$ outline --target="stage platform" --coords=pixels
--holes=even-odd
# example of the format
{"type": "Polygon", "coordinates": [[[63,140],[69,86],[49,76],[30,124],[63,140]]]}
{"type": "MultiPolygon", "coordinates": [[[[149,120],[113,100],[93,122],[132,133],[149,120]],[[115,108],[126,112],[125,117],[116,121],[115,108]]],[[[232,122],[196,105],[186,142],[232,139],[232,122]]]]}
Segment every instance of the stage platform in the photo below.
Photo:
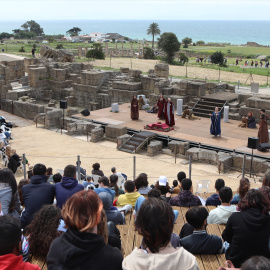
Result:
{"type": "MultiPolygon", "coordinates": [[[[174,131],[166,132],[151,131],[164,136],[168,136],[171,138],[178,138],[180,139],[223,148],[244,152],[251,154],[251,149],[247,148],[248,137],[257,137],[258,129],[239,128],[240,121],[230,120],[228,124],[221,121],[221,138],[210,135],[210,118],[201,118],[201,120],[194,120],[182,119],[181,116],[175,115],[175,122],[174,131]]],[[[130,115],[130,103],[119,105],[119,112],[115,113],[111,112],[111,108],[107,108],[94,111],[93,110],[89,116],[83,116],[79,114],[73,116],[82,120],[93,120],[107,124],[110,124],[124,126],[130,129],[143,130],[145,125],[157,122],[166,122],[163,120],[158,120],[157,114],[148,113],[142,110],[140,111],[139,120],[131,120],[130,115]]],[[[261,152],[254,149],[254,155],[268,157],[270,158],[270,152],[261,152]]]]}

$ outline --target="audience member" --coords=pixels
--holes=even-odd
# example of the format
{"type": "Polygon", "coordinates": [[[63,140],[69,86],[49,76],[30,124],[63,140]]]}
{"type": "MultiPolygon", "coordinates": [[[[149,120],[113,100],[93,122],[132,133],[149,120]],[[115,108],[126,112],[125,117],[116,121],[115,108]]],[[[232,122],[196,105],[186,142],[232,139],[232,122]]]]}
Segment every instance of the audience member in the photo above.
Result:
{"type": "Polygon", "coordinates": [[[112,205],[112,197],[109,193],[105,192],[102,192],[98,194],[101,199],[103,204],[103,208],[105,211],[107,217],[107,221],[111,221],[115,224],[117,225],[120,224],[124,224],[124,217],[119,210],[113,210],[111,209],[112,205]]]}
{"type": "Polygon", "coordinates": [[[126,180],[123,174],[119,172],[117,172],[115,167],[112,167],[111,170],[112,174],[116,174],[118,176],[118,180],[120,184],[121,183],[125,181],[126,180]]]}
{"type": "Polygon", "coordinates": [[[52,204],[54,200],[55,192],[55,186],[47,183],[46,171],[46,166],[39,163],[34,166],[33,171],[33,175],[30,180],[30,184],[26,185],[25,184],[22,188],[23,199],[25,206],[25,211],[22,212],[21,219],[21,225],[23,229],[28,225],[29,225],[33,218],[33,215],[41,209],[44,204],[52,204]]]}
{"type": "Polygon", "coordinates": [[[110,189],[114,190],[115,191],[115,195],[117,196],[123,194],[125,194],[124,190],[118,187],[117,183],[118,181],[118,176],[116,174],[112,174],[110,177],[110,189]]]}
{"type": "Polygon", "coordinates": [[[110,190],[109,184],[110,186],[109,179],[106,177],[104,176],[102,177],[98,180],[99,186],[97,189],[96,187],[94,191],[98,194],[102,192],[106,192],[111,195],[112,202],[112,204],[115,196],[115,191],[111,189],[110,190]]]}
{"type": "Polygon", "coordinates": [[[32,179],[31,178],[33,175],[33,166],[32,165],[28,166],[28,168],[27,175],[28,179],[32,179]]]}
{"type": "Polygon", "coordinates": [[[13,173],[10,169],[5,168],[5,169],[0,170],[0,199],[2,207],[2,211],[3,215],[10,215],[14,217],[15,218],[20,219],[20,204],[18,195],[17,190],[17,185],[16,180],[13,173]]]}
{"type": "Polygon", "coordinates": [[[99,163],[95,163],[92,165],[93,171],[92,169],[92,174],[101,176],[102,178],[104,175],[104,174],[102,170],[100,170],[100,164],[99,163]]]}
{"type": "Polygon", "coordinates": [[[21,229],[19,220],[14,218],[10,216],[0,216],[0,269],[7,270],[11,269],[36,270],[40,270],[40,268],[27,262],[23,262],[23,258],[20,254],[22,248],[21,239],[21,229]]]}
{"type": "Polygon", "coordinates": [[[92,176],[88,176],[90,175],[86,176],[86,178],[83,183],[84,187],[85,190],[87,187],[87,186],[92,185],[94,187],[93,190],[95,187],[94,182],[92,176]]]}
{"type": "Polygon", "coordinates": [[[78,165],[78,160],[76,163],[76,170],[77,172],[79,168],[80,174],[80,178],[81,180],[85,180],[86,178],[86,170],[85,169],[81,167],[81,162],[80,160],[78,165]]]}
{"type": "Polygon", "coordinates": [[[50,166],[49,168],[48,166],[46,174],[47,176],[47,182],[49,183],[53,183],[54,182],[53,179],[53,170],[50,166]]]}
{"type": "Polygon", "coordinates": [[[253,256],[244,262],[241,266],[241,270],[269,270],[270,268],[270,260],[262,256],[253,256]]]}
{"type": "Polygon", "coordinates": [[[94,267],[97,269],[103,269],[118,270],[122,269],[122,263],[123,257],[118,249],[105,244],[103,237],[97,234],[97,226],[100,222],[101,218],[102,204],[101,200],[97,194],[92,190],[76,192],[72,197],[68,199],[62,210],[62,216],[66,225],[67,231],[53,241],[51,245],[47,258],[47,263],[48,269],[54,269],[58,268],[63,269],[90,269],[94,267]]]}
{"type": "Polygon", "coordinates": [[[221,204],[221,202],[219,198],[219,190],[225,186],[225,183],[223,179],[217,179],[215,183],[215,187],[216,193],[211,195],[208,199],[207,197],[206,204],[206,206],[210,205],[217,206],[221,204]]]}
{"type": "Polygon", "coordinates": [[[221,202],[221,206],[217,206],[217,208],[210,211],[209,215],[207,219],[207,223],[210,224],[226,224],[228,220],[232,213],[237,211],[235,205],[231,205],[230,203],[232,199],[233,194],[231,188],[227,187],[224,187],[219,190],[219,195],[221,202]]]}
{"type": "Polygon", "coordinates": [[[117,206],[124,206],[128,204],[132,205],[134,207],[137,200],[140,196],[141,196],[139,192],[136,191],[134,182],[130,180],[127,180],[124,185],[126,193],[119,196],[117,202],[117,206]]]}
{"type": "Polygon", "coordinates": [[[192,187],[192,182],[190,179],[186,178],[187,179],[182,180],[182,187],[183,191],[182,191],[176,196],[171,198],[170,201],[169,201],[172,206],[192,206],[201,205],[201,202],[198,196],[193,195],[191,191],[192,187]]]}
{"type": "Polygon", "coordinates": [[[18,194],[21,206],[22,207],[26,206],[24,204],[24,203],[22,191],[22,187],[25,185],[26,185],[30,184],[30,180],[28,179],[24,179],[20,180],[20,181],[18,185],[18,194]]]}
{"type": "Polygon", "coordinates": [[[179,182],[180,187],[180,191],[182,191],[182,187],[181,184],[183,179],[186,179],[186,173],[182,171],[180,171],[177,175],[177,179],[179,182]]]}
{"type": "Polygon", "coordinates": [[[189,224],[194,228],[193,234],[185,237],[180,240],[180,245],[193,254],[216,254],[223,253],[223,248],[222,239],[215,235],[209,235],[206,231],[208,212],[205,207],[193,207],[186,212],[186,219],[189,224]]]}
{"type": "Polygon", "coordinates": [[[152,189],[149,186],[147,174],[143,173],[141,173],[135,180],[134,182],[137,190],[140,194],[144,195],[148,194],[148,192],[152,189]]]}
{"type": "Polygon", "coordinates": [[[188,223],[185,223],[182,227],[179,235],[180,239],[181,239],[187,236],[192,235],[194,231],[194,227],[188,223]]]}
{"type": "Polygon", "coordinates": [[[167,202],[156,198],[148,198],[142,205],[138,214],[138,216],[135,222],[135,227],[139,234],[143,236],[142,245],[142,249],[135,248],[132,253],[125,258],[122,265],[124,270],[151,269],[165,269],[170,270],[180,268],[183,270],[187,269],[191,270],[195,270],[199,269],[197,262],[195,257],[183,248],[176,249],[171,246],[170,242],[174,224],[174,215],[172,209],[167,202]]]}
{"type": "Polygon", "coordinates": [[[34,218],[30,224],[27,228],[28,239],[30,248],[30,253],[34,255],[40,255],[47,256],[51,243],[55,239],[62,234],[57,230],[60,223],[61,217],[61,211],[59,208],[52,205],[44,205],[34,216],[34,218]]]}
{"type": "Polygon", "coordinates": [[[53,175],[53,182],[54,184],[58,183],[62,181],[62,175],[59,173],[57,173],[53,175]]]}
{"type": "Polygon", "coordinates": [[[80,183],[79,185],[78,180],[76,180],[76,167],[73,165],[67,165],[64,169],[64,174],[61,182],[55,184],[55,188],[57,204],[56,205],[60,208],[62,208],[68,198],[69,198],[74,194],[79,191],[83,190],[84,188],[80,183]]]}
{"type": "Polygon", "coordinates": [[[263,182],[262,186],[266,186],[270,187],[270,173],[266,174],[265,175],[263,181],[263,182]]]}
{"type": "Polygon", "coordinates": [[[247,192],[245,197],[239,202],[238,207],[240,211],[232,214],[229,218],[225,229],[222,234],[223,239],[230,244],[225,253],[226,259],[231,260],[235,267],[241,267],[242,262],[255,255],[259,255],[269,257],[269,250],[268,246],[269,240],[269,234],[270,218],[268,214],[269,206],[269,201],[265,199],[259,190],[252,189],[247,192]]]}
{"type": "Polygon", "coordinates": [[[178,184],[178,180],[174,180],[173,183],[173,187],[171,189],[171,193],[174,194],[179,194],[179,193],[181,190],[179,185],[178,184]]]}
{"type": "Polygon", "coordinates": [[[171,189],[168,183],[167,178],[166,176],[160,176],[159,179],[160,180],[156,182],[155,187],[156,188],[160,190],[161,191],[161,195],[163,198],[164,199],[168,202],[169,202],[171,196],[170,189],[171,189]]]}
{"type": "Polygon", "coordinates": [[[17,169],[21,164],[21,160],[19,156],[17,155],[16,150],[17,149],[11,149],[10,154],[9,160],[8,167],[14,174],[16,173],[17,169]]]}
{"type": "Polygon", "coordinates": [[[249,191],[250,187],[250,183],[248,179],[249,178],[242,178],[240,181],[240,183],[237,191],[238,193],[239,194],[235,194],[231,202],[231,204],[238,204],[239,201],[244,198],[248,191],[249,191]]]}

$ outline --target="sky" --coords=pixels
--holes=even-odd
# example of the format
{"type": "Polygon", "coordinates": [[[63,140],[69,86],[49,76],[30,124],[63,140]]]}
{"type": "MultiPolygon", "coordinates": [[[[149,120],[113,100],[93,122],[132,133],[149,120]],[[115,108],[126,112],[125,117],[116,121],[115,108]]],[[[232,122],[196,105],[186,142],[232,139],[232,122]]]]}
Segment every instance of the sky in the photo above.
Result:
{"type": "Polygon", "coordinates": [[[0,0],[1,15],[0,20],[78,20],[82,19],[95,20],[269,20],[269,16],[270,0],[177,0],[100,0],[0,0]]]}

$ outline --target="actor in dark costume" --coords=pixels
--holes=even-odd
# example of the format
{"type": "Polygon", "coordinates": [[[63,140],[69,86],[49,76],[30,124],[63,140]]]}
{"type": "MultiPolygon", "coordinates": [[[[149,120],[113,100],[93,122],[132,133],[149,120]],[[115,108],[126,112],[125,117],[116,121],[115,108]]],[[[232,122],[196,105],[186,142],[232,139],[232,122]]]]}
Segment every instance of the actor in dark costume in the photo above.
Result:
{"type": "Polygon", "coordinates": [[[172,103],[170,98],[168,98],[168,100],[165,104],[165,108],[164,106],[165,112],[165,120],[167,125],[169,126],[173,126],[175,125],[174,116],[174,107],[173,103],[172,103]]]}
{"type": "Polygon", "coordinates": [[[211,123],[210,132],[212,135],[221,137],[221,122],[220,124],[221,118],[219,110],[218,112],[218,107],[216,107],[214,112],[211,114],[209,114],[211,118],[211,123]]]}
{"type": "Polygon", "coordinates": [[[260,114],[261,112],[259,127],[258,135],[259,139],[259,143],[268,143],[269,141],[268,125],[267,124],[268,117],[265,113],[265,110],[263,109],[261,109],[260,114]]]}
{"type": "Polygon", "coordinates": [[[141,111],[144,104],[145,106],[145,103],[142,96],[140,96],[138,102],[139,111],[140,109],[141,111]]]}
{"type": "Polygon", "coordinates": [[[245,114],[242,118],[242,121],[240,125],[239,123],[239,127],[246,128],[256,128],[256,122],[255,117],[254,117],[252,112],[249,112],[247,117],[245,114]]]}
{"type": "Polygon", "coordinates": [[[131,118],[132,120],[136,120],[140,117],[139,116],[138,101],[136,97],[137,96],[133,96],[133,99],[131,101],[131,118]]]}
{"type": "Polygon", "coordinates": [[[162,94],[161,94],[159,99],[158,100],[157,104],[158,108],[158,118],[161,119],[165,119],[164,107],[165,105],[166,100],[164,99],[162,94]]]}

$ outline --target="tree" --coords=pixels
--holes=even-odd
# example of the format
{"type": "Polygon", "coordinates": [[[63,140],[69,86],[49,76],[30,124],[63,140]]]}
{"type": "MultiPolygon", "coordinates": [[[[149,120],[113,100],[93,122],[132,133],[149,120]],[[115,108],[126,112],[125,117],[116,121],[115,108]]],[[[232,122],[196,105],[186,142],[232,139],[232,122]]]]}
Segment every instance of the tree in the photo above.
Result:
{"type": "Polygon", "coordinates": [[[155,55],[153,49],[148,47],[145,47],[144,50],[144,59],[155,59],[155,55]]]}
{"type": "Polygon", "coordinates": [[[211,62],[214,64],[219,64],[220,66],[223,65],[224,61],[224,56],[222,52],[220,51],[218,51],[214,53],[209,57],[211,58],[211,62]]]}
{"type": "Polygon", "coordinates": [[[190,60],[189,59],[184,53],[179,53],[179,57],[180,61],[183,65],[190,60]]]}
{"type": "Polygon", "coordinates": [[[182,39],[182,43],[184,44],[183,48],[188,48],[188,45],[192,43],[192,39],[191,38],[185,37],[186,38],[182,39]]]}
{"type": "Polygon", "coordinates": [[[92,45],[90,51],[89,49],[86,55],[87,58],[100,59],[105,59],[105,55],[103,51],[102,47],[100,43],[96,43],[92,45]]]}
{"type": "Polygon", "coordinates": [[[161,31],[160,32],[159,26],[158,24],[153,22],[152,25],[151,23],[147,30],[147,35],[152,35],[153,39],[152,37],[152,48],[154,48],[154,39],[155,35],[160,35],[161,31]]]}
{"type": "Polygon", "coordinates": [[[41,28],[39,24],[33,20],[25,22],[22,26],[20,27],[24,29],[23,31],[27,32],[31,32],[35,33],[36,36],[40,36],[44,34],[43,28],[41,28]]]}
{"type": "Polygon", "coordinates": [[[1,34],[0,32],[0,39],[9,38],[13,36],[13,35],[6,32],[2,32],[1,34]]]}
{"type": "Polygon", "coordinates": [[[175,52],[179,51],[181,43],[178,40],[178,39],[174,33],[168,32],[166,32],[162,34],[158,40],[158,47],[163,50],[166,54],[167,55],[166,60],[168,63],[172,63],[174,56],[175,52]]]}
{"type": "Polygon", "coordinates": [[[198,42],[197,40],[196,45],[201,46],[201,45],[205,45],[205,42],[202,40],[199,41],[198,42]]]}
{"type": "Polygon", "coordinates": [[[66,33],[72,36],[78,36],[79,34],[82,30],[78,27],[73,27],[73,28],[67,31],[66,33]]]}

